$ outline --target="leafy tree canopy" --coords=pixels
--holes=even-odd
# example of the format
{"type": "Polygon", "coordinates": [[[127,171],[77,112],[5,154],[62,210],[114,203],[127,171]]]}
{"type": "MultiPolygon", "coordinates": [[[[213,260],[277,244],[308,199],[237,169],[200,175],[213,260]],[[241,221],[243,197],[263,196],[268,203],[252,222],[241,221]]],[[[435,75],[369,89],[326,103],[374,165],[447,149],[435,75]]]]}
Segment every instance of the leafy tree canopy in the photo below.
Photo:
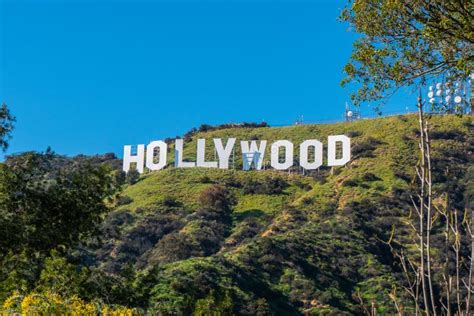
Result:
{"type": "Polygon", "coordinates": [[[0,147],[4,152],[8,147],[8,140],[12,131],[14,127],[13,123],[15,122],[15,118],[11,113],[5,103],[4,102],[0,108],[0,147]]]}
{"type": "Polygon", "coordinates": [[[444,74],[448,74],[454,79],[465,78],[473,71],[474,51],[474,26],[473,22],[474,2],[459,0],[350,0],[348,5],[341,14],[341,19],[349,23],[354,30],[363,35],[354,43],[352,56],[344,69],[346,76],[342,82],[343,86],[349,83],[356,83],[359,89],[351,96],[354,103],[359,104],[365,101],[377,101],[394,93],[399,87],[411,85],[444,74]]]}
{"type": "Polygon", "coordinates": [[[60,245],[69,246],[74,244],[82,238],[92,232],[101,219],[103,214],[108,210],[105,204],[105,199],[113,194],[115,189],[112,179],[110,168],[104,165],[94,165],[87,161],[72,160],[49,151],[42,153],[28,152],[20,155],[8,157],[5,163],[0,165],[0,234],[0,250],[8,250],[29,249],[46,252],[60,245]]]}

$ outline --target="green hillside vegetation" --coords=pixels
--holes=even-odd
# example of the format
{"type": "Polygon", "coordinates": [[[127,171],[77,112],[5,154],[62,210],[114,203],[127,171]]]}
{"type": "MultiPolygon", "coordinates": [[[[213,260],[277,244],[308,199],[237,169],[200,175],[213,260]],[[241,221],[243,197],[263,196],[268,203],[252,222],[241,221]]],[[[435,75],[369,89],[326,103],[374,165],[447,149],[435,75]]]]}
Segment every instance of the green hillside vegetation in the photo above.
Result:
{"type": "MultiPolygon", "coordinates": [[[[346,134],[352,138],[352,160],[346,166],[333,168],[325,167],[303,174],[296,166],[288,171],[263,170],[241,171],[241,156],[236,154],[236,168],[227,170],[194,168],[180,169],[172,168],[173,148],[168,149],[169,165],[163,170],[144,174],[134,185],[125,184],[120,192],[108,204],[112,210],[106,215],[98,233],[67,252],[65,261],[49,262],[48,271],[54,271],[54,264],[82,267],[81,274],[62,295],[66,297],[76,295],[86,301],[98,300],[156,314],[171,315],[361,315],[373,306],[379,314],[397,314],[390,293],[410,307],[410,302],[400,285],[404,282],[402,271],[386,242],[393,232],[400,246],[410,251],[415,246],[410,243],[411,230],[404,223],[411,208],[410,195],[413,191],[414,167],[417,162],[417,117],[409,115],[326,125],[305,125],[285,127],[232,128],[197,133],[185,138],[185,159],[194,160],[197,138],[205,138],[209,147],[208,158],[213,159],[212,139],[235,137],[239,140],[292,140],[297,157],[299,142],[308,139],[320,139],[325,145],[328,135],[346,134]]],[[[471,116],[462,117],[448,115],[431,117],[436,190],[450,193],[450,203],[461,208],[469,202],[468,193],[474,188],[473,175],[474,123],[471,116]],[[444,171],[449,164],[449,177],[444,171]]],[[[57,285],[65,281],[53,272],[47,284],[57,285]]],[[[35,284],[27,290],[51,290],[42,280],[42,288],[35,284]]],[[[1,293],[5,299],[10,294],[1,293]]]]}
{"type": "MultiPolygon", "coordinates": [[[[318,203],[309,203],[312,208],[338,200],[343,205],[349,196],[354,203],[375,194],[387,194],[395,187],[406,187],[408,177],[413,176],[416,159],[416,142],[414,138],[418,124],[414,115],[393,117],[325,125],[305,125],[285,127],[247,128],[233,128],[197,134],[186,140],[184,160],[194,161],[196,154],[196,142],[198,138],[205,138],[207,147],[207,159],[214,159],[212,138],[226,139],[232,137],[237,138],[237,142],[241,140],[267,140],[266,161],[268,166],[269,149],[271,142],[280,139],[290,139],[295,145],[295,161],[299,160],[297,144],[307,139],[319,139],[324,145],[329,135],[345,134],[352,138],[352,160],[347,167],[334,169],[332,174],[326,166],[326,158],[324,154],[324,164],[318,172],[312,172],[311,177],[303,176],[301,170],[294,168],[288,172],[279,172],[270,170],[260,171],[241,171],[242,160],[237,147],[235,158],[235,170],[222,170],[198,168],[186,169],[172,169],[174,155],[172,145],[168,151],[169,167],[163,171],[146,174],[138,184],[125,188],[123,195],[131,197],[133,201],[130,205],[118,207],[131,210],[152,205],[167,197],[174,197],[193,210],[198,206],[197,199],[202,189],[216,182],[232,185],[232,181],[237,183],[252,180],[261,182],[269,178],[281,178],[289,181],[289,186],[284,189],[284,195],[252,194],[244,194],[244,190],[234,190],[239,202],[235,209],[244,211],[253,208],[271,212],[287,204],[300,207],[308,207],[308,201],[312,200],[318,203]]],[[[433,127],[437,133],[459,133],[466,134],[470,131],[469,116],[464,119],[452,116],[441,116],[433,118],[433,127]]],[[[456,142],[440,142],[449,145],[464,146],[456,142]]]]}

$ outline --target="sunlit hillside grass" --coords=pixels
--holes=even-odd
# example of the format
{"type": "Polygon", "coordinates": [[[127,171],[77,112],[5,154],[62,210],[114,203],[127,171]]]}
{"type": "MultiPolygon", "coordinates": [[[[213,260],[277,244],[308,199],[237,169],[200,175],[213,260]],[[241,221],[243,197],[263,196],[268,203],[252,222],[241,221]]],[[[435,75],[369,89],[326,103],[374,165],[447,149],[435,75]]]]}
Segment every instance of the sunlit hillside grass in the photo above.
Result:
{"type": "MultiPolygon", "coordinates": [[[[414,115],[410,115],[325,125],[306,125],[272,128],[235,128],[195,134],[185,145],[185,159],[191,161],[195,160],[196,142],[198,138],[206,138],[208,159],[214,159],[212,138],[222,138],[224,142],[229,137],[237,138],[235,149],[236,165],[228,170],[197,168],[174,168],[171,162],[166,169],[145,174],[137,184],[125,188],[123,194],[134,200],[131,204],[118,207],[133,210],[161,203],[165,197],[174,197],[192,209],[198,208],[197,198],[203,189],[215,183],[227,183],[249,179],[263,181],[269,177],[281,177],[290,184],[281,195],[244,194],[242,189],[231,187],[239,199],[235,212],[257,210],[272,213],[280,209],[285,204],[305,208],[323,208],[329,203],[336,203],[341,208],[349,200],[353,202],[375,195],[388,194],[395,187],[405,187],[407,182],[399,178],[396,172],[405,173],[408,177],[413,175],[413,166],[416,159],[414,138],[418,122],[414,115]],[[326,145],[327,136],[343,134],[351,137],[353,150],[351,163],[343,167],[336,167],[332,170],[326,167],[326,151],[324,157],[325,161],[321,170],[312,172],[310,176],[304,176],[302,170],[296,167],[289,171],[262,170],[242,171],[239,140],[268,140],[264,163],[269,163],[269,147],[272,142],[279,139],[286,139],[295,143],[295,160],[298,160],[298,144],[307,139],[318,139],[326,145]]],[[[438,132],[456,132],[469,133],[471,117],[443,116],[432,117],[432,128],[438,132]]],[[[168,159],[174,159],[173,149],[169,148],[168,159]]],[[[446,146],[445,141],[438,146],[446,146]]]]}
{"type": "MultiPolygon", "coordinates": [[[[207,303],[215,309],[225,310],[231,305],[234,310],[271,311],[276,315],[352,315],[362,313],[361,303],[376,302],[377,314],[395,314],[389,294],[402,277],[385,241],[393,237],[405,242],[404,247],[410,251],[414,246],[408,242],[410,231],[403,223],[410,211],[415,169],[418,160],[417,145],[418,120],[416,116],[410,115],[334,124],[255,128],[233,128],[195,134],[185,142],[185,159],[194,160],[197,138],[206,138],[208,159],[214,159],[211,139],[235,137],[239,140],[267,140],[266,162],[271,142],[285,138],[295,143],[295,155],[299,152],[299,143],[307,139],[318,139],[326,144],[328,135],[346,134],[352,141],[352,160],[345,166],[330,168],[325,166],[304,174],[297,166],[288,171],[264,170],[241,171],[240,143],[236,144],[236,166],[227,170],[195,168],[177,169],[172,166],[173,148],[168,151],[169,165],[163,170],[144,174],[137,183],[125,186],[104,224],[105,244],[98,252],[97,267],[111,273],[118,273],[125,267],[132,265],[145,279],[154,278],[148,289],[151,293],[144,307],[166,312],[197,310],[207,303]],[[199,199],[205,189],[218,185],[232,192],[236,199],[229,220],[207,219],[199,199]]],[[[472,162],[472,149],[474,145],[473,116],[432,116],[430,123],[433,151],[435,189],[453,190],[453,199],[462,204],[465,185],[463,175],[472,162]],[[445,168],[455,172],[456,177],[444,178],[445,168]]],[[[143,293],[142,285],[137,285],[137,291],[143,293]]]]}

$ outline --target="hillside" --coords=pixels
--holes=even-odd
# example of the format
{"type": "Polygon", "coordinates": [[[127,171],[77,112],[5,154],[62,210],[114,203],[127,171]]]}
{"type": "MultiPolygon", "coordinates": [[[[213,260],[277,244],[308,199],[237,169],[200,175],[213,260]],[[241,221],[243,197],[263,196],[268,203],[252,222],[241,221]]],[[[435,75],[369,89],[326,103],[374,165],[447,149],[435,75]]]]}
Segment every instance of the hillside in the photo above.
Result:
{"type": "MultiPolygon", "coordinates": [[[[163,201],[165,197],[175,198],[187,208],[194,210],[199,207],[198,198],[201,191],[213,183],[219,183],[229,186],[238,197],[238,203],[233,212],[243,212],[254,209],[273,215],[285,205],[305,209],[324,209],[329,206],[340,210],[349,202],[355,203],[370,197],[385,195],[389,197],[395,188],[404,189],[414,173],[417,126],[418,122],[414,116],[394,117],[326,125],[305,125],[276,128],[233,128],[197,134],[187,141],[185,149],[185,159],[195,160],[196,139],[201,138],[205,139],[234,137],[244,140],[266,139],[269,143],[278,139],[288,139],[297,144],[303,140],[313,138],[325,140],[328,135],[345,134],[352,138],[352,158],[348,166],[331,169],[323,165],[319,170],[304,174],[296,167],[288,172],[278,172],[273,170],[241,171],[241,157],[236,154],[236,168],[231,170],[205,169],[201,168],[185,169],[174,169],[170,160],[168,169],[144,175],[138,183],[125,188],[121,195],[130,197],[132,201],[127,205],[117,206],[118,210],[126,209],[131,211],[156,205],[163,201]],[[281,194],[247,194],[238,184],[252,181],[263,182],[269,178],[282,178],[288,185],[281,194]]],[[[442,116],[432,118],[435,143],[440,151],[450,150],[452,154],[469,150],[469,142],[472,136],[471,117],[442,116]]],[[[213,159],[210,145],[208,141],[207,159],[213,159]]],[[[295,161],[299,153],[295,149],[295,161]]],[[[270,150],[267,145],[266,156],[270,150]]]]}
{"type": "MultiPolygon", "coordinates": [[[[415,261],[418,255],[415,233],[409,224],[418,224],[412,204],[412,198],[416,199],[415,167],[418,161],[418,124],[416,116],[398,116],[340,124],[279,127],[245,125],[205,126],[185,134],[185,158],[194,160],[197,139],[227,138],[231,136],[241,140],[291,140],[295,145],[295,161],[298,161],[298,144],[305,139],[319,139],[325,144],[328,135],[344,134],[352,138],[352,159],[347,165],[331,168],[324,165],[318,170],[304,171],[296,165],[287,171],[265,170],[243,171],[237,147],[235,168],[225,169],[173,168],[173,140],[168,139],[169,161],[165,169],[144,174],[138,178],[133,172],[126,176],[119,170],[121,162],[113,155],[64,157],[48,150],[44,153],[28,152],[8,157],[0,169],[0,313],[85,314],[220,315],[393,315],[401,305],[406,315],[413,314],[413,302],[403,288],[407,283],[398,254],[415,261]]],[[[453,221],[463,222],[460,238],[447,234],[460,248],[460,264],[466,268],[471,242],[466,229],[474,198],[474,124],[472,116],[446,116],[430,117],[433,175],[433,206],[449,210],[453,221]]],[[[431,236],[433,275],[437,298],[442,296],[443,273],[455,274],[453,263],[457,254],[445,239],[443,218],[437,213],[431,236]]],[[[213,159],[212,143],[208,141],[207,159],[213,159]]],[[[470,275],[463,267],[460,274],[464,281],[470,275]]]]}
{"type": "MultiPolygon", "coordinates": [[[[374,302],[379,313],[396,313],[388,295],[401,277],[400,270],[386,243],[394,226],[396,237],[405,238],[410,234],[402,220],[410,211],[410,190],[416,162],[416,143],[417,121],[415,116],[400,116],[327,125],[305,125],[277,128],[231,128],[195,134],[186,141],[185,156],[190,159],[195,158],[196,139],[236,137],[243,140],[262,139],[268,140],[287,139],[297,144],[302,140],[314,138],[324,140],[328,135],[345,134],[352,138],[352,161],[346,166],[332,169],[325,167],[304,175],[296,170],[281,172],[271,170],[240,171],[240,158],[235,170],[169,168],[142,176],[137,183],[124,188],[102,227],[102,243],[97,242],[93,251],[94,263],[100,270],[122,276],[133,271],[134,292],[121,303],[172,313],[187,314],[208,308],[228,313],[267,315],[302,314],[359,314],[374,302]],[[216,186],[227,189],[235,200],[229,203],[229,214],[216,214],[203,209],[202,193],[216,186]]],[[[464,191],[473,184],[462,179],[471,165],[474,141],[472,117],[438,116],[431,119],[436,181],[448,185],[454,196],[452,203],[465,203],[464,191]],[[443,169],[448,162],[452,176],[443,179],[443,169]]]]}

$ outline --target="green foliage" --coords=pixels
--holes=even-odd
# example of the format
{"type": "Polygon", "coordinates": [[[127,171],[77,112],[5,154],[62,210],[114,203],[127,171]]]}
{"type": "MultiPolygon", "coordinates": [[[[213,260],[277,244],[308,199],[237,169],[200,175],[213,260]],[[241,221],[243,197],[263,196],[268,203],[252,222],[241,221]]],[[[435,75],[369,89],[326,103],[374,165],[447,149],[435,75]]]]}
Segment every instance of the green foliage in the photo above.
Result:
{"type": "Polygon", "coordinates": [[[126,175],[126,181],[127,183],[132,185],[139,181],[140,176],[139,172],[135,169],[131,169],[126,175]]]}
{"type": "Polygon", "coordinates": [[[226,292],[222,298],[216,298],[213,290],[211,290],[209,294],[204,298],[197,300],[194,307],[193,316],[220,315],[228,315],[232,314],[233,306],[233,302],[228,292],[226,292]]]}
{"type": "Polygon", "coordinates": [[[412,85],[417,80],[424,80],[447,73],[455,79],[460,78],[464,79],[472,72],[474,58],[473,53],[474,32],[472,18],[474,7],[473,1],[437,0],[428,1],[420,0],[395,0],[391,1],[369,0],[349,0],[347,8],[341,13],[341,19],[350,24],[354,31],[362,35],[354,44],[353,53],[349,62],[344,68],[347,77],[342,81],[343,85],[353,82],[359,84],[359,90],[351,96],[357,105],[361,102],[379,100],[389,95],[402,86],[412,85]]]}
{"type": "Polygon", "coordinates": [[[73,159],[58,156],[49,150],[45,153],[36,153],[32,152],[8,157],[5,163],[0,165],[0,252],[5,255],[0,256],[0,299],[4,299],[15,290],[25,293],[36,287],[43,292],[53,289],[58,293],[72,295],[79,293],[83,276],[76,265],[69,263],[55,251],[67,252],[81,242],[87,241],[95,232],[103,216],[107,212],[106,201],[115,191],[115,186],[111,178],[110,168],[104,164],[102,158],[94,157],[87,159],[79,156],[73,159]]]}
{"type": "Polygon", "coordinates": [[[116,203],[118,204],[116,205],[122,206],[120,205],[125,205],[129,204],[133,202],[133,199],[127,196],[119,196],[119,198],[118,198],[116,203]]]}
{"type": "Polygon", "coordinates": [[[0,302],[2,302],[15,291],[26,292],[32,288],[33,288],[36,281],[38,279],[41,268],[41,262],[45,259],[41,256],[37,255],[32,255],[26,251],[23,251],[19,253],[14,253],[10,251],[1,254],[3,255],[0,258],[0,302]]]}
{"type": "Polygon", "coordinates": [[[13,116],[5,103],[4,102],[0,108],[0,148],[5,152],[8,147],[8,140],[14,127],[15,117],[13,116]]]}
{"type": "Polygon", "coordinates": [[[80,294],[81,284],[88,277],[88,272],[86,269],[80,270],[80,268],[75,265],[70,263],[63,257],[59,255],[57,251],[53,250],[50,255],[44,260],[43,267],[41,271],[39,279],[36,284],[36,290],[44,293],[51,291],[62,296],[69,297],[80,294]]]}
{"type": "Polygon", "coordinates": [[[289,185],[281,178],[279,177],[270,177],[263,179],[263,181],[256,181],[252,179],[245,179],[242,184],[244,194],[261,194],[265,195],[282,194],[284,189],[289,185]]]}
{"type": "Polygon", "coordinates": [[[236,203],[235,198],[231,192],[221,185],[215,185],[205,189],[201,194],[199,201],[200,205],[205,209],[208,209],[222,214],[229,213],[231,209],[236,203]]]}
{"type": "Polygon", "coordinates": [[[110,169],[105,166],[94,166],[87,162],[74,162],[48,151],[44,153],[37,153],[31,152],[16,156],[10,156],[2,167],[1,174],[2,182],[0,195],[4,201],[0,206],[2,217],[1,221],[6,221],[6,235],[0,236],[0,249],[7,250],[30,249],[34,251],[48,252],[60,245],[71,246],[94,231],[101,219],[102,215],[108,210],[105,204],[105,199],[111,196],[115,189],[110,174],[110,169]]]}

